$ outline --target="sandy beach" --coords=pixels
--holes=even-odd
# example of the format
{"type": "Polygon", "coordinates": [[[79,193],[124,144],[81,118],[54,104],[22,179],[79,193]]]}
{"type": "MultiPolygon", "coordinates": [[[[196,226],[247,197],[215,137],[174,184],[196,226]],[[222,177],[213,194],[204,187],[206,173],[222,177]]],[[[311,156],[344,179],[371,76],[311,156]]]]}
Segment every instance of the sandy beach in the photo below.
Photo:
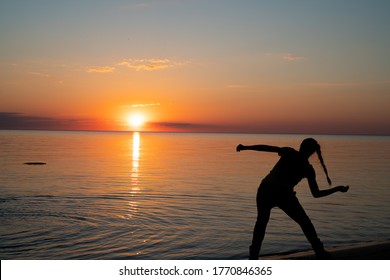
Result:
{"type": "MultiPolygon", "coordinates": [[[[329,247],[327,249],[331,254],[331,259],[336,260],[390,260],[390,240],[386,240],[384,241],[375,241],[363,243],[352,245],[329,247]]],[[[277,260],[312,260],[316,259],[315,255],[313,251],[309,250],[310,251],[306,251],[283,253],[274,255],[270,255],[260,256],[260,259],[277,260]]]]}

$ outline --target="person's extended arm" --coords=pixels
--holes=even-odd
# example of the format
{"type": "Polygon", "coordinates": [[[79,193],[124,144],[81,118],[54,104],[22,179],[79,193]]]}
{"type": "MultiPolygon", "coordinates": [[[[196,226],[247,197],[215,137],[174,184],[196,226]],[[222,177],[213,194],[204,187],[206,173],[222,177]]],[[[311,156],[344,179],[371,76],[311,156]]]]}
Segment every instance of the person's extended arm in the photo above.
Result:
{"type": "Polygon", "coordinates": [[[239,152],[243,150],[263,151],[268,152],[276,152],[276,153],[280,152],[281,148],[276,146],[262,145],[255,145],[247,146],[240,144],[239,144],[236,149],[237,152],[239,152]]]}
{"type": "Polygon", "coordinates": [[[349,186],[340,186],[334,187],[329,189],[321,190],[319,188],[314,175],[314,176],[310,176],[308,179],[309,186],[312,194],[314,198],[324,197],[332,194],[336,192],[347,192],[349,188],[349,186]]]}

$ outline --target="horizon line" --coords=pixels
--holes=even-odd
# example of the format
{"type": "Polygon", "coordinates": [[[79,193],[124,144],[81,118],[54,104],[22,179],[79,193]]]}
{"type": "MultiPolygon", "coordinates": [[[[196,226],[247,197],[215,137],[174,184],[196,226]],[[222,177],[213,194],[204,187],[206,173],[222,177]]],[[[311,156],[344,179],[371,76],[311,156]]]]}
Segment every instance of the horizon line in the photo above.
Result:
{"type": "Polygon", "coordinates": [[[16,129],[8,128],[6,129],[0,128],[0,131],[30,131],[53,132],[77,132],[100,133],[158,133],[193,134],[241,134],[264,135],[307,135],[340,136],[362,136],[385,137],[390,137],[390,134],[354,133],[327,133],[315,132],[311,133],[307,132],[297,132],[293,133],[287,132],[256,132],[250,131],[246,132],[228,131],[167,131],[157,130],[153,131],[149,130],[113,130],[81,129],[27,129],[16,129]]]}

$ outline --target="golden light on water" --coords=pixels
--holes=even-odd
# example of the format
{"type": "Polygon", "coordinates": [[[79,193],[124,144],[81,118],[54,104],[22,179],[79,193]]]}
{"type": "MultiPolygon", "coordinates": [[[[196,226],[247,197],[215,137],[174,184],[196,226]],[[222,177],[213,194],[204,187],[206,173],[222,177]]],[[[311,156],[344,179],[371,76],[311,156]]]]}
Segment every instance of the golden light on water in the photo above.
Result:
{"type": "Polygon", "coordinates": [[[134,132],[133,135],[132,155],[132,174],[133,184],[135,183],[134,180],[137,181],[139,169],[139,165],[140,149],[140,133],[138,132],[134,132]]]}
{"type": "MultiPolygon", "coordinates": [[[[140,144],[141,146],[140,139],[140,134],[139,132],[135,132],[133,133],[132,142],[132,160],[131,177],[130,194],[132,198],[138,193],[140,189],[139,186],[139,179],[138,181],[139,174],[139,170],[140,148],[140,144]]],[[[135,199],[131,199],[128,203],[129,208],[127,214],[126,213],[126,218],[130,219],[133,217],[134,213],[138,212],[138,203],[135,199]]]]}

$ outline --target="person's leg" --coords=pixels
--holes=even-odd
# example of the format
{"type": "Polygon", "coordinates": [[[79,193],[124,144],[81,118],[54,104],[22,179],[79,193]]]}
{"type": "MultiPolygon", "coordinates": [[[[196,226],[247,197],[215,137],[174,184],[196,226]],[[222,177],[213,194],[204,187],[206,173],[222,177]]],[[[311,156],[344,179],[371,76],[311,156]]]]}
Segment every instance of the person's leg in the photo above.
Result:
{"type": "Polygon", "coordinates": [[[287,215],[300,225],[307,239],[310,243],[313,249],[316,254],[317,258],[328,258],[330,257],[329,253],[325,251],[323,244],[318,237],[315,229],[311,221],[307,215],[305,211],[299,202],[295,195],[282,200],[278,207],[282,209],[287,215]]]}
{"type": "Polygon", "coordinates": [[[257,197],[257,218],[253,233],[253,237],[251,246],[249,248],[249,252],[250,254],[249,259],[254,260],[258,259],[261,247],[264,237],[266,229],[270,216],[271,206],[264,197],[262,197],[260,192],[258,192],[257,197]]]}
{"type": "Polygon", "coordinates": [[[272,209],[266,208],[259,208],[256,223],[254,228],[253,235],[252,243],[250,247],[250,259],[258,259],[259,254],[261,249],[261,247],[265,234],[267,224],[269,220],[270,214],[270,210],[272,209]]]}

